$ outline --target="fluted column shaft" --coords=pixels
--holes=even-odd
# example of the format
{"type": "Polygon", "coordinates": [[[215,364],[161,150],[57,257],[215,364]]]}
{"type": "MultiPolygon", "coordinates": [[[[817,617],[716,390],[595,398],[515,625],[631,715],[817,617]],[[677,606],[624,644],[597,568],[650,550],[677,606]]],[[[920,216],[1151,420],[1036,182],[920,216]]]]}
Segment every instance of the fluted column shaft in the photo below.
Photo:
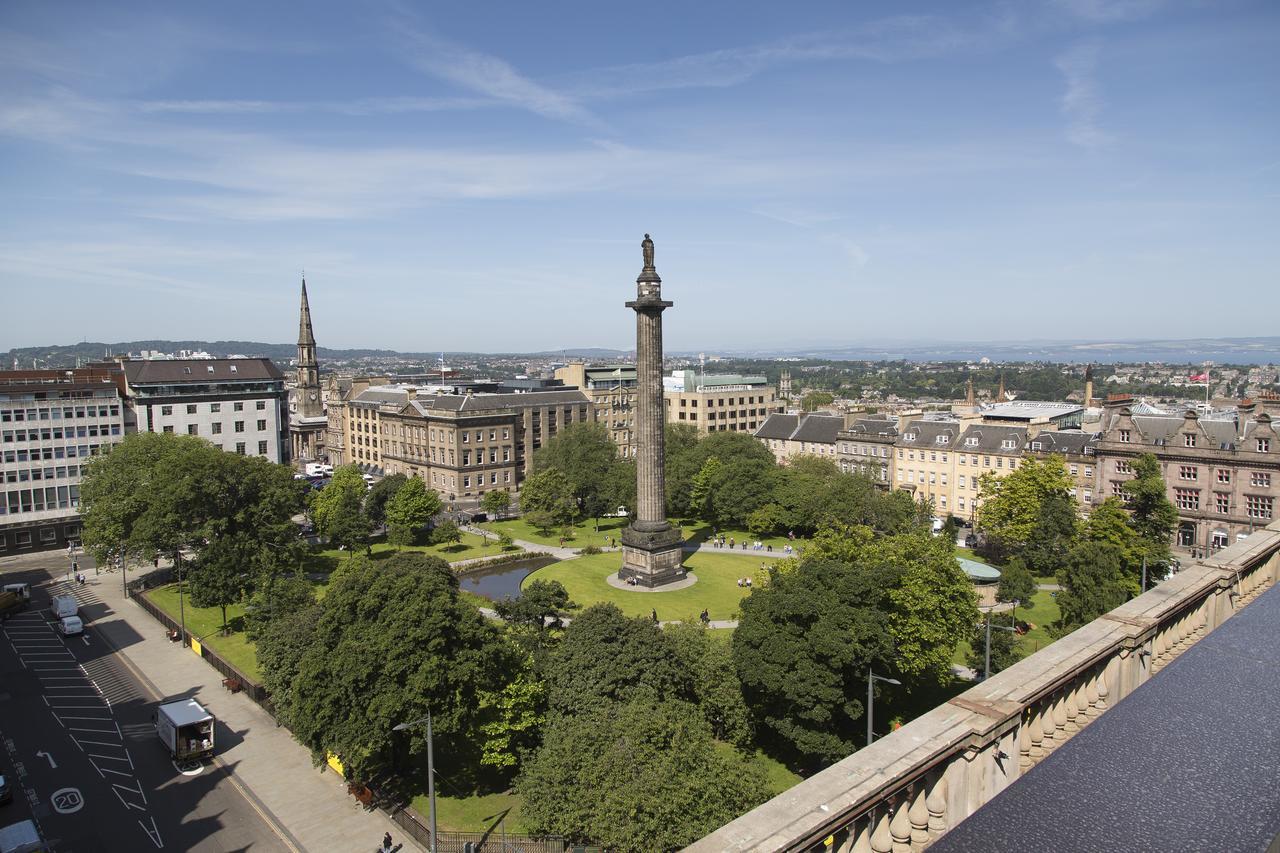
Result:
{"type": "Polygon", "coordinates": [[[636,419],[637,423],[637,516],[634,525],[636,529],[650,532],[666,529],[664,466],[664,433],[665,419],[662,377],[663,353],[661,312],[673,303],[648,296],[626,304],[637,312],[637,381],[638,387],[636,419]]]}

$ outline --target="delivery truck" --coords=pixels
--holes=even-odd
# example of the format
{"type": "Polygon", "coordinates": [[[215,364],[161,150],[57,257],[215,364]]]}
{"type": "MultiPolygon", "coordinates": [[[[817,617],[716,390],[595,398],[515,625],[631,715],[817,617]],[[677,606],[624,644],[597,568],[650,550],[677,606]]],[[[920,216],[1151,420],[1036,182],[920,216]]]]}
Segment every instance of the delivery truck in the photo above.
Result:
{"type": "Polygon", "coordinates": [[[186,761],[210,758],[214,751],[214,717],[192,698],[159,704],[154,715],[156,733],[175,761],[186,761]]]}
{"type": "Polygon", "coordinates": [[[0,615],[5,616],[26,609],[30,600],[30,585],[25,583],[5,584],[0,590],[0,615]]]}
{"type": "Polygon", "coordinates": [[[61,619],[78,614],[78,603],[74,595],[66,594],[53,596],[51,603],[51,612],[56,619],[61,619]]]}

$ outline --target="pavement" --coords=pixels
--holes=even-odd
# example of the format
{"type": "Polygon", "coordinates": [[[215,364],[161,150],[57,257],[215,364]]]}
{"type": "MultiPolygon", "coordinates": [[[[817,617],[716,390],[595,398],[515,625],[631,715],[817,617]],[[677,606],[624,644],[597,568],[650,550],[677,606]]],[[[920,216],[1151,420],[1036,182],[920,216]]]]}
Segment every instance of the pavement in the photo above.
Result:
{"type": "MultiPolygon", "coordinates": [[[[288,730],[278,726],[269,714],[246,696],[227,692],[221,685],[222,675],[184,646],[169,642],[161,625],[133,601],[124,597],[120,573],[93,574],[92,562],[82,555],[79,568],[89,577],[86,586],[68,585],[81,601],[83,613],[87,615],[89,645],[97,643],[111,651],[145,691],[144,707],[160,697],[194,697],[218,719],[217,756],[206,772],[210,778],[224,779],[240,796],[235,805],[271,829],[270,837],[251,846],[253,850],[329,851],[375,851],[385,833],[390,832],[403,851],[422,851],[381,811],[367,811],[347,792],[345,783],[332,771],[314,766],[309,751],[295,741],[288,730]]],[[[65,577],[65,556],[48,552],[0,561],[0,572],[43,568],[58,579],[65,577]]],[[[249,847],[242,839],[222,838],[223,827],[197,823],[209,845],[181,844],[181,849],[242,850],[249,847]]],[[[191,815],[168,815],[189,823],[191,815]]],[[[132,842],[129,849],[152,849],[132,842]]],[[[130,581],[143,573],[130,571],[130,581]]]]}

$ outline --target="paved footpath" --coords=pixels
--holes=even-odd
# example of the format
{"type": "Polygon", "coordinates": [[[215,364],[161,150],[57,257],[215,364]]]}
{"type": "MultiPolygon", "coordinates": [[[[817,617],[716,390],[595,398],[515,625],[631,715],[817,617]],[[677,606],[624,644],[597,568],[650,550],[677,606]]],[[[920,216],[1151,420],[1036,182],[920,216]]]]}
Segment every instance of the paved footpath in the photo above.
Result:
{"type": "MultiPolygon", "coordinates": [[[[89,628],[115,648],[152,692],[164,697],[191,696],[207,707],[233,734],[219,749],[217,759],[250,802],[289,846],[298,851],[366,853],[377,849],[385,832],[390,832],[403,852],[423,850],[381,811],[367,811],[347,792],[345,783],[332,771],[314,766],[309,751],[294,740],[287,728],[279,727],[266,711],[242,694],[231,694],[222,687],[220,673],[185,647],[168,641],[163,626],[133,601],[124,597],[119,573],[92,574],[92,563],[81,555],[81,567],[89,566],[86,598],[106,606],[103,613],[94,608],[89,628]]],[[[61,555],[49,555],[41,562],[21,568],[46,565],[56,572],[61,555]]],[[[3,570],[19,568],[7,560],[3,570]]],[[[142,574],[129,571],[130,581],[142,574]]]]}

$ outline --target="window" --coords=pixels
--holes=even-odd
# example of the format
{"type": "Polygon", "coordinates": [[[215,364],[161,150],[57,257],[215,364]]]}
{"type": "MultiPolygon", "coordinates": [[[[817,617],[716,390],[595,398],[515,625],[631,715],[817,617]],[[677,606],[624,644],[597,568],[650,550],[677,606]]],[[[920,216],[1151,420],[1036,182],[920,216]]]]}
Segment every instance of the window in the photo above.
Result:
{"type": "Polygon", "coordinates": [[[167,425],[163,427],[163,432],[167,434],[172,434],[174,431],[174,427],[171,425],[167,425]]]}
{"type": "Polygon", "coordinates": [[[1216,479],[1218,483],[1229,484],[1231,481],[1231,471],[1228,469],[1218,469],[1216,479]]]}
{"type": "Polygon", "coordinates": [[[983,456],[983,467],[990,467],[991,461],[989,456],[983,456]]]}
{"type": "Polygon", "coordinates": [[[237,442],[235,446],[235,452],[240,455],[245,455],[246,451],[246,444],[243,442],[237,442]]]}
{"type": "Polygon", "coordinates": [[[1184,433],[1183,437],[1184,439],[1184,447],[1196,447],[1196,435],[1192,433],[1184,433]]]}
{"type": "Polygon", "coordinates": [[[965,509],[965,499],[962,495],[957,498],[957,507],[960,511],[965,509]]]}
{"type": "Polygon", "coordinates": [[[1179,467],[1179,478],[1183,480],[1196,480],[1198,477],[1198,470],[1196,466],[1190,466],[1184,465],[1179,467]]]}
{"type": "Polygon", "coordinates": [[[267,427],[267,421],[264,419],[259,419],[257,422],[257,431],[265,431],[267,427]]]}
{"type": "Polygon", "coordinates": [[[1130,443],[1130,430],[1126,429],[1120,429],[1118,432],[1118,438],[1119,442],[1124,443],[1130,443]]]}
{"type": "Polygon", "coordinates": [[[1175,488],[1175,503],[1178,508],[1186,510],[1194,510],[1199,509],[1199,490],[1184,488],[1175,488]]]}
{"type": "Polygon", "coordinates": [[[465,431],[461,435],[461,443],[469,443],[469,433],[465,431]]]}
{"type": "Polygon", "coordinates": [[[266,440],[258,441],[258,454],[263,456],[267,455],[268,451],[268,443],[266,440]]]}
{"type": "Polygon", "coordinates": [[[161,414],[165,416],[172,415],[173,406],[169,405],[165,405],[161,407],[161,414]]]}
{"type": "Polygon", "coordinates": [[[210,413],[219,413],[221,410],[221,403],[210,403],[210,413]]]}
{"type": "Polygon", "coordinates": [[[1267,472],[1251,472],[1250,477],[1250,485],[1256,487],[1264,487],[1269,488],[1271,485],[1271,474],[1267,472]]]}
{"type": "Polygon", "coordinates": [[[959,475],[958,480],[958,485],[960,488],[964,488],[966,484],[966,479],[965,475],[959,475]]]}
{"type": "Polygon", "coordinates": [[[1090,503],[1092,500],[1092,489],[1085,489],[1083,492],[1083,501],[1086,503],[1090,503]]]}
{"type": "Polygon", "coordinates": [[[212,433],[216,435],[222,433],[222,424],[216,422],[212,424],[212,433]]]}
{"type": "Polygon", "coordinates": [[[189,424],[187,428],[187,435],[198,435],[198,425],[194,424],[189,424]]]}
{"type": "Polygon", "coordinates": [[[238,412],[243,410],[244,406],[243,402],[233,402],[233,410],[238,412]]]}
{"type": "Polygon", "coordinates": [[[1131,463],[1124,461],[1117,461],[1115,464],[1115,469],[1117,474],[1133,474],[1131,463]]]}
{"type": "Polygon", "coordinates": [[[1259,519],[1272,519],[1273,511],[1274,498],[1267,496],[1246,496],[1246,510],[1249,517],[1259,519]]]}
{"type": "Polygon", "coordinates": [[[1270,448],[1270,438],[1260,438],[1256,440],[1256,448],[1257,452],[1269,452],[1270,448]]]}
{"type": "Polygon", "coordinates": [[[245,430],[245,421],[234,421],[234,431],[237,433],[243,433],[245,430]]]}
{"type": "Polygon", "coordinates": [[[1089,478],[1093,477],[1093,466],[1086,466],[1084,470],[1085,470],[1085,476],[1089,478]]]}
{"type": "Polygon", "coordinates": [[[1119,481],[1112,481],[1111,485],[1113,495],[1118,497],[1127,498],[1127,494],[1123,488],[1123,483],[1119,481]]]}
{"type": "Polygon", "coordinates": [[[1078,466],[1076,465],[1069,466],[1070,474],[1073,477],[1078,475],[1078,466]]]}
{"type": "Polygon", "coordinates": [[[1215,511],[1220,514],[1229,514],[1230,510],[1230,495],[1226,493],[1215,493],[1215,511]]]}
{"type": "Polygon", "coordinates": [[[265,401],[260,400],[255,402],[255,409],[259,411],[265,410],[265,401]]]}

